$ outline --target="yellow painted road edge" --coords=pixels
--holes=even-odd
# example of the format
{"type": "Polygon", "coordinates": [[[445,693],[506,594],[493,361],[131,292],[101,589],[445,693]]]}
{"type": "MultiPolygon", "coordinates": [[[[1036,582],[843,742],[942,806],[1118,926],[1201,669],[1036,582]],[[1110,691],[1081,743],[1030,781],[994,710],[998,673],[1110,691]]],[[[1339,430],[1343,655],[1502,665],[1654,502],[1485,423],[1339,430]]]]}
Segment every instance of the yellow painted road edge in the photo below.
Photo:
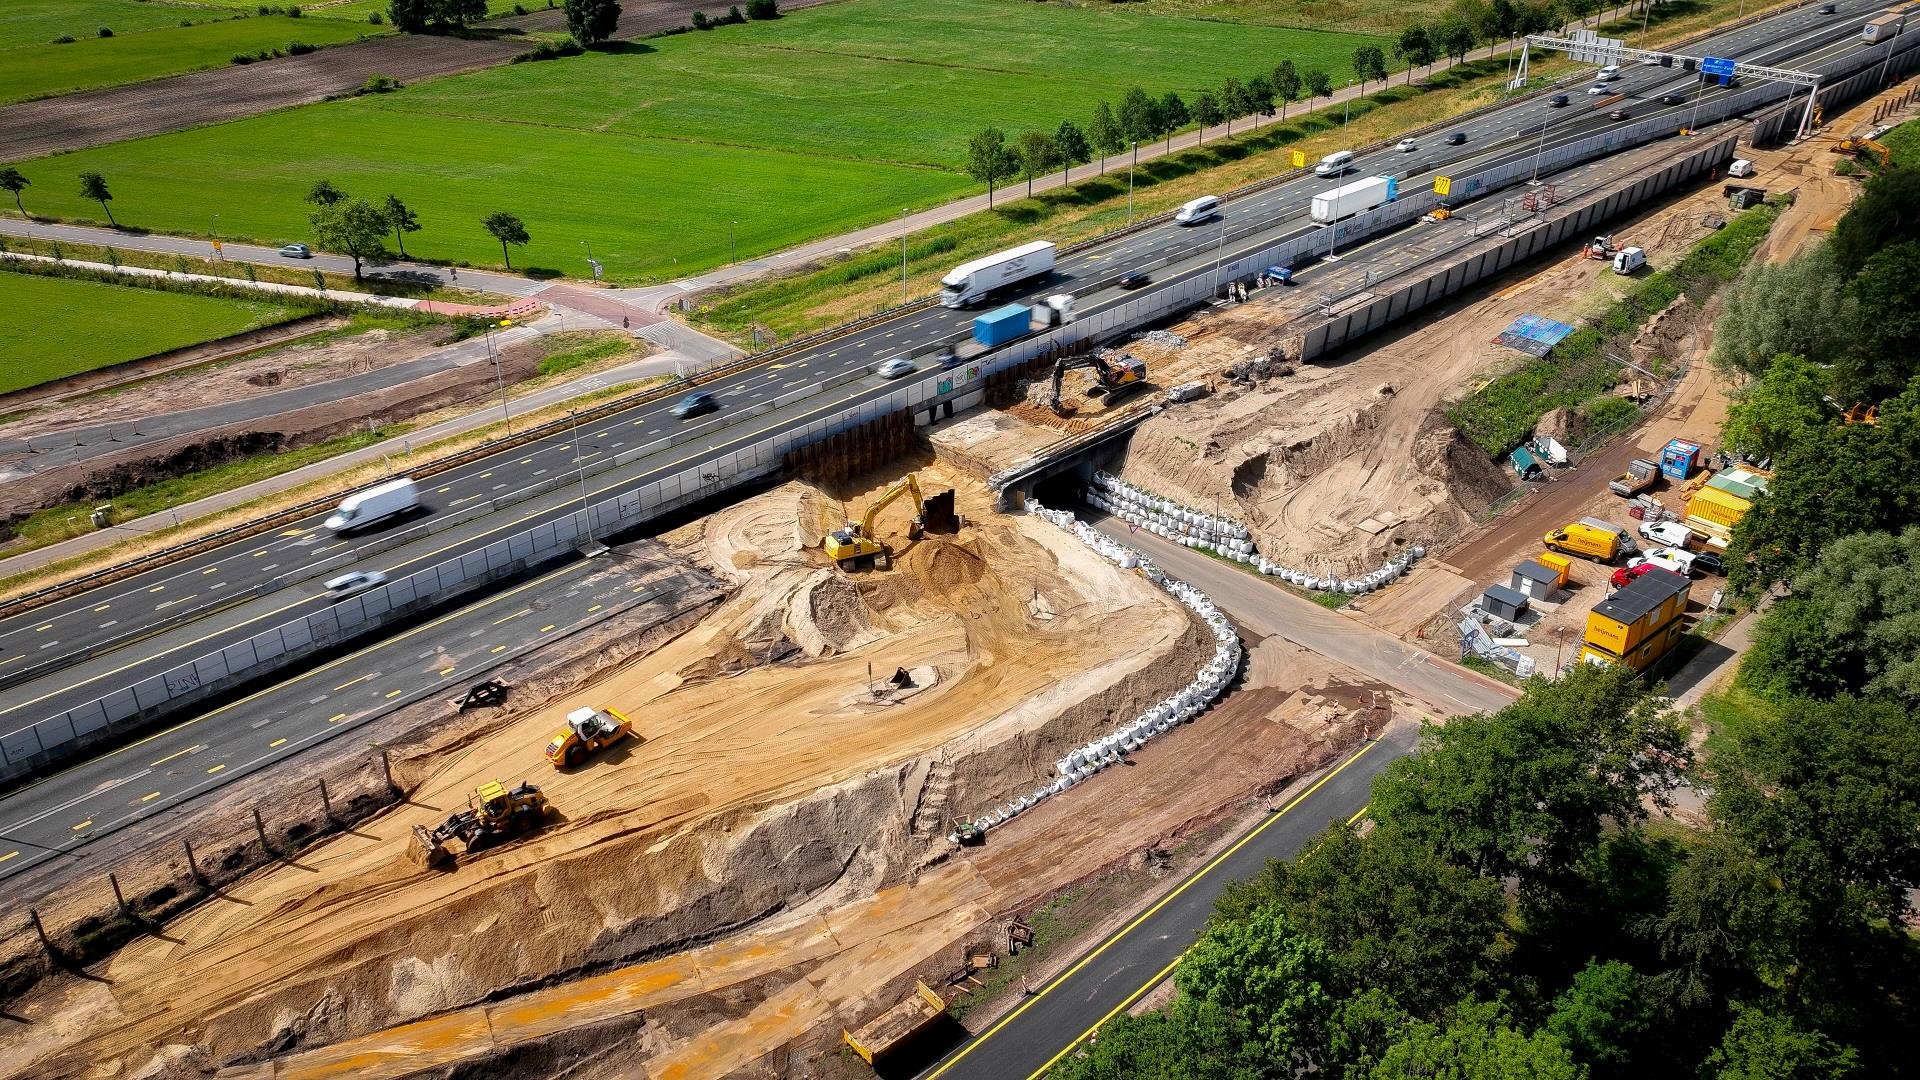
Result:
{"type": "MultiPolygon", "coordinates": [[[[1060,986],[1201,879],[1365,755],[1380,743],[1376,739],[1331,770],[1252,830],[1119,930],[1012,1012],[977,1037],[958,1054],[927,1075],[925,1080],[936,1080],[1052,991],[1060,986]]],[[[1039,1077],[1119,1011],[1129,1006],[1170,972],[1180,962],[1178,957],[1124,1002],[1071,1042],[1030,1077],[1039,1077]]]]}

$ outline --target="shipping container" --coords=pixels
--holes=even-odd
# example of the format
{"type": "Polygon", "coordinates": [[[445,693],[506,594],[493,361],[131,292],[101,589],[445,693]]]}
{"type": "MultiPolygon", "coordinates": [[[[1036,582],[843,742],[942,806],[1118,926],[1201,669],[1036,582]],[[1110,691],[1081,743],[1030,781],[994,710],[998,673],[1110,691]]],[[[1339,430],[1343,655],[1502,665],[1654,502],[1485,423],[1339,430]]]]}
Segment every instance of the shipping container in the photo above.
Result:
{"type": "Polygon", "coordinates": [[[1394,200],[1397,195],[1397,179],[1386,176],[1375,176],[1349,183],[1313,196],[1310,209],[1311,218],[1315,223],[1328,224],[1383,205],[1394,200]]]}
{"type": "Polygon", "coordinates": [[[1697,491],[1687,505],[1688,518],[1708,522],[1730,529],[1738,524],[1751,507],[1751,501],[1709,484],[1697,491]]]}
{"type": "Polygon", "coordinates": [[[1625,656],[1650,637],[1684,614],[1691,582],[1682,575],[1657,568],[1642,574],[1601,602],[1589,613],[1584,641],[1613,656],[1625,656]]]}
{"type": "Polygon", "coordinates": [[[1571,577],[1572,562],[1566,556],[1549,552],[1543,552],[1533,557],[1533,561],[1557,573],[1556,588],[1566,588],[1571,577]]]}
{"type": "Polygon", "coordinates": [[[1528,608],[1529,602],[1527,595],[1494,583],[1485,589],[1480,600],[1482,609],[1497,617],[1510,621],[1518,619],[1528,608]]]}
{"type": "Polygon", "coordinates": [[[1685,481],[1698,466],[1702,449],[1698,443],[1675,438],[1664,447],[1660,456],[1661,473],[1671,479],[1685,481]]]}
{"type": "Polygon", "coordinates": [[[978,344],[990,348],[1005,344],[1028,333],[1031,325],[1032,311],[1027,305],[1011,304],[977,316],[973,322],[973,337],[978,344]]]}

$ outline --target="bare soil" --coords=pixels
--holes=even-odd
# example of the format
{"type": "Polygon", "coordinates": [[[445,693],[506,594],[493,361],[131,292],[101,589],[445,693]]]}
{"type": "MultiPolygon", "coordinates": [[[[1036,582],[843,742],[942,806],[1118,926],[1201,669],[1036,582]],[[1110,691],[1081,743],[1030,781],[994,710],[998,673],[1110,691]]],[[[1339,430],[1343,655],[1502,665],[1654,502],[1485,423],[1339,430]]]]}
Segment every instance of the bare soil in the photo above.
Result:
{"type": "MultiPolygon", "coordinates": [[[[104,1062],[167,1074],[200,1062],[247,1062],[338,1040],[613,963],[686,948],[787,912],[831,909],[912,875],[929,850],[944,850],[944,806],[967,813],[1032,784],[1063,750],[1155,700],[1189,677],[1206,643],[1179,608],[1139,579],[1115,570],[1045,523],[991,515],[984,490],[960,480],[962,509],[974,523],[958,535],[905,544],[906,509],[889,510],[880,530],[902,545],[897,569],[847,580],[810,543],[839,513],[834,501],[792,484],[715,515],[678,538],[740,589],[717,613],[675,640],[543,708],[446,741],[404,771],[412,801],[304,852],[298,865],[269,870],[118,955],[96,981],[61,984],[23,1005],[35,1022],[11,1034],[0,1061],[43,1076],[85,1075],[104,1062]],[[463,857],[453,873],[426,872],[404,857],[407,829],[437,821],[481,780],[537,777],[558,808],[554,824],[526,840],[463,857]],[[646,741],[607,754],[575,773],[553,773],[539,751],[568,708],[611,704],[633,715],[646,741]],[[897,697],[868,691],[868,667],[879,676],[914,669],[919,692],[897,697]],[[715,665],[714,657],[759,657],[783,638],[800,648],[772,664],[715,665]],[[918,757],[946,744],[952,754],[944,771],[918,757]]],[[[929,468],[921,479],[938,487],[954,481],[929,468]]]]}

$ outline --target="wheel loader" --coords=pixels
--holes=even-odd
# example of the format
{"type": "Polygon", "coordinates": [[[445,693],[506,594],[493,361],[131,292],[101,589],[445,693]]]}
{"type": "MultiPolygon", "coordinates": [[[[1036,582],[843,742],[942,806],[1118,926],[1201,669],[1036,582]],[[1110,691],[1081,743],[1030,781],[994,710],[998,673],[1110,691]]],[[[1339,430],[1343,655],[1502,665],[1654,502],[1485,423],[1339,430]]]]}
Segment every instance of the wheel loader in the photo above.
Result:
{"type": "Polygon", "coordinates": [[[418,864],[432,868],[450,865],[456,856],[447,846],[449,841],[457,839],[470,852],[538,827],[549,810],[548,801],[538,787],[524,782],[510,789],[497,779],[481,785],[468,799],[468,809],[451,814],[442,824],[431,830],[423,826],[414,826],[408,854],[418,864]]]}
{"type": "Polygon", "coordinates": [[[555,733],[545,748],[546,757],[557,768],[576,768],[585,763],[589,756],[634,734],[631,721],[615,709],[580,708],[572,711],[566,716],[567,726],[555,733]]]}

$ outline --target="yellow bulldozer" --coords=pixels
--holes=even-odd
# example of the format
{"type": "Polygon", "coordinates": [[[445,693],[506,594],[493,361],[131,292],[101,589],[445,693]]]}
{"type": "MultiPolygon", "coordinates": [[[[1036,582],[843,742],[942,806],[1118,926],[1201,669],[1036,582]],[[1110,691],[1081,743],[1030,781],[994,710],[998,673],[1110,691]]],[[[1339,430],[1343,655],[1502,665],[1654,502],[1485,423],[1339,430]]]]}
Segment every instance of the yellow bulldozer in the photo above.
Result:
{"type": "Polygon", "coordinates": [[[571,711],[566,717],[567,725],[554,734],[545,749],[545,755],[556,768],[576,768],[584,763],[589,756],[635,734],[630,719],[612,708],[582,708],[571,711]]]}
{"type": "Polygon", "coordinates": [[[524,782],[510,789],[497,779],[483,784],[469,796],[467,809],[450,815],[442,824],[431,830],[423,826],[413,826],[408,855],[418,864],[432,868],[452,865],[455,857],[447,842],[457,839],[470,852],[538,827],[549,811],[549,803],[538,787],[524,782]]]}

